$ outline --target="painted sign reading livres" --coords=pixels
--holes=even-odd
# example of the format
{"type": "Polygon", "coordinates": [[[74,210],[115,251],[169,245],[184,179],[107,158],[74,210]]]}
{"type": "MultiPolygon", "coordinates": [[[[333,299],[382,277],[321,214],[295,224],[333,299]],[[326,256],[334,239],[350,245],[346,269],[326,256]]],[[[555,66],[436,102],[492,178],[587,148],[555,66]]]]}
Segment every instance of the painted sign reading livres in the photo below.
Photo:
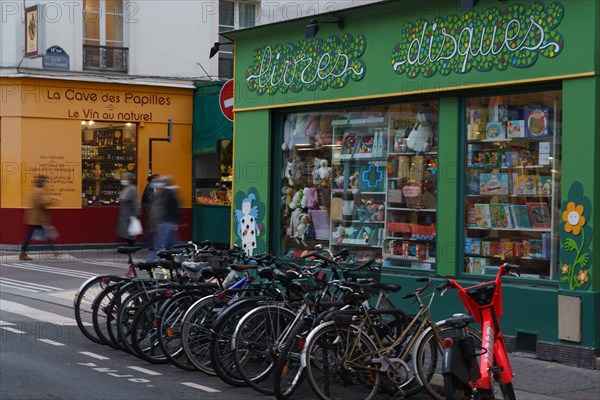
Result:
{"type": "Polygon", "coordinates": [[[559,55],[563,47],[563,37],[556,29],[563,18],[564,9],[561,3],[544,4],[537,2],[526,6],[517,4],[501,8],[493,7],[481,12],[471,11],[461,16],[438,17],[431,21],[421,20],[406,23],[402,29],[401,42],[397,44],[392,52],[391,62],[395,72],[413,78],[421,74],[427,78],[438,72],[444,76],[452,72],[465,73],[473,69],[484,72],[492,69],[505,70],[510,66],[519,68],[528,67],[535,63],[539,54],[550,59],[559,55]]]}
{"type": "Polygon", "coordinates": [[[316,38],[308,40],[301,40],[296,43],[278,44],[274,46],[267,45],[261,48],[255,48],[253,55],[253,63],[246,72],[246,85],[251,92],[256,91],[258,95],[267,94],[272,95],[278,92],[285,93],[289,91],[299,92],[305,89],[311,91],[318,89],[339,88],[344,87],[350,79],[357,81],[363,78],[366,72],[366,64],[361,58],[366,48],[366,37],[362,35],[353,36],[345,33],[341,38],[334,34],[326,39],[316,38]]]}

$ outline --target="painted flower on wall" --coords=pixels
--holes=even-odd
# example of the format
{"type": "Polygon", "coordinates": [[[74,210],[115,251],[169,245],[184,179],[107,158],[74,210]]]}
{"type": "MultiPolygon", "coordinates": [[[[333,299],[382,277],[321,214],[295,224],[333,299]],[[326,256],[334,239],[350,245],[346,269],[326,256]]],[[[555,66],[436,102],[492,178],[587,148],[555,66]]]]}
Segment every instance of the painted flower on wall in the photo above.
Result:
{"type": "Polygon", "coordinates": [[[565,288],[572,291],[577,290],[588,290],[590,285],[590,277],[591,273],[590,268],[592,264],[592,251],[589,247],[592,237],[593,229],[589,223],[592,210],[591,202],[589,198],[583,195],[583,187],[580,182],[574,182],[570,187],[567,200],[563,202],[561,209],[562,211],[562,217],[560,233],[560,255],[561,271],[560,284],[565,288]]]}

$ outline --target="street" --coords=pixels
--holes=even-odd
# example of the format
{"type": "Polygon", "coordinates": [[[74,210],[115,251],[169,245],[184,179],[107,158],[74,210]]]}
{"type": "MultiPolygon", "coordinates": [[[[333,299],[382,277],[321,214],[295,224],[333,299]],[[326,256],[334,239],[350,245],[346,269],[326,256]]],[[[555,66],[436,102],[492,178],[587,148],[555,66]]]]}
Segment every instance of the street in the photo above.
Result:
{"type": "MultiPolygon", "coordinates": [[[[0,259],[0,400],[22,399],[150,399],[176,398],[181,399],[229,399],[239,397],[250,399],[270,398],[247,388],[232,388],[216,377],[210,377],[198,372],[186,372],[167,364],[159,365],[150,364],[124,352],[90,342],[80,332],[74,319],[72,302],[77,289],[88,277],[107,273],[123,275],[127,268],[125,258],[112,251],[93,252],[76,251],[64,254],[57,260],[35,253],[33,262],[16,261],[16,256],[3,255],[0,259]]],[[[514,383],[518,399],[600,399],[600,372],[544,362],[521,356],[513,356],[511,360],[516,376],[514,383]]],[[[316,398],[305,384],[293,398],[298,399],[316,398]]],[[[422,393],[412,398],[419,400],[428,399],[426,395],[422,393]]]]}

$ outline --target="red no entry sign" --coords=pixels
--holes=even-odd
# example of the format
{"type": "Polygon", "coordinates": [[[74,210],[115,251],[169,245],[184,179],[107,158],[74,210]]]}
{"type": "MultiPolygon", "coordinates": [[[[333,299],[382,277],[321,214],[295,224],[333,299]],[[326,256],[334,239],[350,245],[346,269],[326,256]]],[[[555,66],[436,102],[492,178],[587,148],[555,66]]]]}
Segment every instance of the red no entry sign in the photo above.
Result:
{"type": "Polygon", "coordinates": [[[224,116],[231,121],[233,121],[233,107],[234,103],[233,92],[233,79],[226,82],[222,87],[220,92],[219,101],[220,108],[224,116]]]}

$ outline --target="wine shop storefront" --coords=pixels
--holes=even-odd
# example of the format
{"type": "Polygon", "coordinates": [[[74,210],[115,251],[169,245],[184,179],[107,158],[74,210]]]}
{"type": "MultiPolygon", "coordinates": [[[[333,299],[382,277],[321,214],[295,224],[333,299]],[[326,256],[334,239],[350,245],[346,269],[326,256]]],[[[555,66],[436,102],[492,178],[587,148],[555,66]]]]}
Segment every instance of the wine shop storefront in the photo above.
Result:
{"type": "MultiPolygon", "coordinates": [[[[315,17],[317,22],[299,19],[227,33],[236,43],[232,239],[250,254],[266,251],[290,258],[300,257],[319,244],[336,251],[346,247],[357,261],[375,258],[381,266],[381,281],[401,283],[405,294],[417,285],[415,277],[426,275],[438,283],[450,275],[469,285],[492,279],[501,262],[520,264],[521,277],[507,277],[504,287],[504,314],[502,325],[510,350],[532,353],[538,357],[594,368],[600,355],[600,266],[593,254],[600,254],[600,215],[594,210],[600,197],[600,84],[599,3],[590,1],[554,2],[480,0],[472,10],[461,10],[459,0],[419,3],[387,1],[315,17]]],[[[463,310],[455,293],[436,300],[433,315],[441,318],[463,310]]]]}
{"type": "Polygon", "coordinates": [[[89,244],[122,242],[115,234],[121,176],[128,171],[136,177],[140,201],[149,172],[172,176],[179,189],[182,223],[180,233],[182,239],[191,239],[192,160],[191,148],[193,98],[194,88],[181,88],[23,78],[3,78],[0,84],[0,160],[2,167],[0,198],[0,244],[19,245],[24,237],[23,213],[29,206],[29,195],[35,175],[47,175],[49,193],[61,199],[51,210],[53,222],[59,233],[58,244],[89,244]],[[168,141],[169,119],[172,120],[171,136],[173,140],[168,141]]]}

